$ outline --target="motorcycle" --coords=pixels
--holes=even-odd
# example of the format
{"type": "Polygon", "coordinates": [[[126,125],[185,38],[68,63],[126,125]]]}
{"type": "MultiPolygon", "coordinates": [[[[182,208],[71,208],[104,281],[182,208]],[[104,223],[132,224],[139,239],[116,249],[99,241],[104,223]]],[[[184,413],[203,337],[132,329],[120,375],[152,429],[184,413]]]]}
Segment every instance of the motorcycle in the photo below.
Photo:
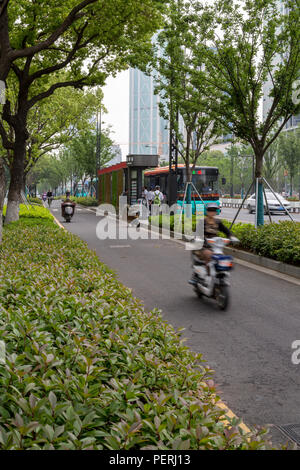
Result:
{"type": "Polygon", "coordinates": [[[74,214],[75,210],[75,204],[71,202],[66,202],[62,203],[62,215],[67,223],[71,222],[71,220],[74,214]]]}
{"type": "Polygon", "coordinates": [[[225,310],[228,308],[229,302],[230,272],[233,268],[233,258],[228,255],[224,255],[224,247],[230,243],[239,243],[238,239],[234,237],[230,239],[218,237],[206,239],[212,250],[212,255],[211,260],[208,264],[209,268],[209,276],[207,272],[206,264],[197,257],[194,251],[192,251],[193,269],[193,279],[192,283],[195,291],[199,298],[203,296],[215,299],[220,309],[225,310]]]}

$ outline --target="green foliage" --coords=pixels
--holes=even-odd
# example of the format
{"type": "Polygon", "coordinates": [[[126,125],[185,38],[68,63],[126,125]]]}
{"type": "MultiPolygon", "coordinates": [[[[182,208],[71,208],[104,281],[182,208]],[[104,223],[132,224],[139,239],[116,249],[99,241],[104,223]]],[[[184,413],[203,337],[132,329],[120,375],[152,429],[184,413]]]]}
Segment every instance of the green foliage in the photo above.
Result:
{"type": "MultiPolygon", "coordinates": [[[[184,213],[181,218],[181,232],[180,229],[180,215],[164,215],[160,214],[159,216],[153,216],[149,217],[149,221],[154,225],[162,228],[169,229],[173,232],[175,226],[175,232],[179,232],[184,233],[185,229],[185,223],[188,224],[189,231],[195,231],[196,227],[196,223],[199,221],[195,214],[192,215],[192,218],[187,218],[186,223],[185,220],[184,213]]],[[[187,227],[186,232],[187,234],[187,227]]]]}
{"type": "MultiPolygon", "coordinates": [[[[17,3],[5,1],[1,6],[0,19],[1,42],[5,47],[0,46],[0,80],[8,84],[6,102],[0,111],[0,134],[3,147],[10,155],[11,167],[10,189],[8,199],[18,202],[26,164],[26,145],[30,141],[29,114],[40,102],[50,97],[56,90],[69,87],[80,89],[87,87],[104,85],[107,78],[126,68],[130,65],[135,66],[141,61],[145,61],[145,52],[150,48],[152,35],[160,26],[167,1],[161,0],[78,0],[68,0],[63,2],[56,0],[23,0],[17,3]],[[17,107],[12,106],[12,95],[16,97],[17,107]]],[[[8,220],[17,219],[17,212],[12,210],[8,220]]],[[[39,143],[32,142],[32,152],[36,153],[39,143]]]]}
{"type": "Polygon", "coordinates": [[[3,261],[0,268],[0,339],[6,344],[6,361],[0,364],[0,449],[102,449],[125,450],[152,449],[262,449],[267,447],[262,433],[253,432],[248,435],[243,434],[236,419],[225,425],[223,412],[216,404],[218,400],[211,378],[211,372],[200,355],[194,354],[182,344],[180,336],[161,317],[158,311],[146,312],[139,301],[133,297],[131,291],[119,283],[113,273],[76,237],[58,228],[50,221],[24,219],[5,227],[1,253],[3,261]]]}
{"type": "MultiPolygon", "coordinates": [[[[300,266],[300,224],[289,221],[282,221],[278,223],[268,224],[262,227],[255,229],[254,225],[250,224],[237,223],[233,226],[232,231],[240,240],[240,247],[259,255],[267,257],[283,262],[298,266],[300,266]]],[[[230,228],[231,223],[226,221],[222,221],[230,228]]]]}
{"type": "Polygon", "coordinates": [[[292,197],[293,187],[293,180],[300,168],[300,134],[299,130],[294,130],[296,131],[291,131],[282,133],[279,138],[278,147],[279,155],[284,166],[288,169],[290,181],[290,194],[292,197]]]}
{"type": "Polygon", "coordinates": [[[42,206],[43,204],[42,200],[41,199],[37,197],[33,197],[27,196],[27,199],[30,204],[34,204],[42,206]]]}
{"type": "MultiPolygon", "coordinates": [[[[96,198],[88,196],[84,197],[80,197],[70,196],[70,199],[78,204],[85,206],[98,206],[99,204],[96,198]]],[[[64,197],[58,197],[58,199],[60,199],[64,200],[66,198],[64,197]]]]}
{"type": "Polygon", "coordinates": [[[198,2],[177,0],[172,0],[170,4],[169,14],[164,26],[156,39],[155,58],[152,62],[152,66],[155,71],[153,75],[156,83],[156,91],[160,96],[160,113],[167,120],[171,120],[175,136],[173,142],[186,166],[189,182],[192,174],[189,165],[196,165],[198,160],[204,151],[209,149],[210,145],[216,143],[221,134],[222,130],[212,115],[212,100],[216,100],[217,89],[209,84],[204,62],[204,55],[205,33],[201,36],[199,26],[197,36],[193,28],[195,16],[198,15],[200,21],[204,24],[207,20],[201,14],[201,7],[198,2]]]}
{"type": "MultiPolygon", "coordinates": [[[[20,218],[25,218],[42,219],[53,220],[53,217],[49,210],[44,207],[34,206],[28,206],[28,207],[24,204],[20,204],[20,218]]],[[[6,213],[6,206],[4,206],[3,211],[3,215],[7,214],[6,213]]]]}
{"type": "MultiPolygon", "coordinates": [[[[63,185],[68,181],[72,180],[73,184],[85,181],[87,178],[94,179],[96,174],[96,131],[94,124],[77,133],[74,138],[64,145],[58,155],[44,155],[38,162],[30,174],[30,178],[29,182],[34,183],[39,182],[39,191],[47,190],[49,187],[56,188],[63,185]]],[[[110,135],[110,129],[107,129],[101,133],[101,152],[100,159],[101,167],[114,157],[112,146],[113,142],[110,135]]]]}
{"type": "Polygon", "coordinates": [[[208,8],[207,13],[213,21],[207,35],[210,46],[207,51],[207,67],[210,74],[210,79],[217,88],[221,91],[220,100],[215,102],[216,119],[220,120],[223,125],[238,138],[252,146],[257,159],[257,171],[259,177],[262,170],[263,157],[269,146],[276,138],[288,119],[300,111],[300,104],[293,100],[293,87],[299,77],[300,61],[300,49],[299,8],[286,8],[291,6],[289,1],[282,1],[282,10],[276,1],[270,0],[261,1],[251,0],[237,4],[233,3],[229,0],[216,1],[214,6],[208,8]],[[269,105],[262,123],[260,119],[260,106],[264,83],[270,80],[269,105]]]}
{"type": "MultiPolygon", "coordinates": [[[[229,0],[218,0],[208,3],[203,14],[194,17],[195,45],[198,37],[206,36],[205,67],[208,77],[206,81],[207,86],[216,88],[219,92],[212,104],[212,110],[219,125],[227,129],[227,133],[234,134],[237,139],[250,145],[255,155],[256,163],[255,173],[257,178],[263,176],[264,157],[270,146],[274,142],[289,119],[300,112],[300,100],[295,99],[295,84],[299,91],[300,49],[300,10],[290,0],[279,2],[272,0],[249,0],[242,2],[233,2],[229,0]],[[270,86],[263,119],[261,119],[261,105],[264,87],[267,82],[270,86]],[[210,18],[205,23],[201,18],[210,18]]],[[[259,203],[256,215],[258,225],[263,223],[263,205],[262,198],[258,198],[259,203]]],[[[199,48],[198,63],[203,62],[203,51],[199,48]]]]}

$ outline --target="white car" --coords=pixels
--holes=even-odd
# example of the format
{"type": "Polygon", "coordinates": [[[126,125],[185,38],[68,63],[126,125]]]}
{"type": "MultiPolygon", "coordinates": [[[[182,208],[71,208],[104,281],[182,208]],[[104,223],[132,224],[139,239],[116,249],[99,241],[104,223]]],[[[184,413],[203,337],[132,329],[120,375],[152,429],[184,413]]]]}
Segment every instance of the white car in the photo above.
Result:
{"type": "MultiPolygon", "coordinates": [[[[283,198],[280,194],[276,193],[278,200],[270,190],[265,191],[270,213],[285,213],[285,209],[289,211],[291,210],[290,202],[283,198]]],[[[255,212],[256,208],[256,195],[252,194],[246,201],[246,206],[250,214],[251,213],[255,212]]],[[[264,211],[266,215],[268,213],[267,208],[266,201],[264,195],[264,211]]]]}

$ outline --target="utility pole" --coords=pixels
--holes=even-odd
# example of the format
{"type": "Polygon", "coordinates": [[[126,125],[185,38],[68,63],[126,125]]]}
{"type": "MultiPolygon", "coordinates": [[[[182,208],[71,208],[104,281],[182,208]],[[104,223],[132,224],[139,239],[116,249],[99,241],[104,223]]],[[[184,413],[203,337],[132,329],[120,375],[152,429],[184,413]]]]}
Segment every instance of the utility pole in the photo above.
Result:
{"type": "Polygon", "coordinates": [[[234,197],[233,180],[234,164],[233,152],[231,152],[231,160],[230,177],[230,195],[232,199],[234,197]]]}
{"type": "Polygon", "coordinates": [[[99,169],[100,171],[101,165],[101,144],[102,124],[102,114],[101,105],[100,107],[100,111],[97,111],[97,122],[96,143],[96,178],[95,182],[96,190],[96,198],[98,201],[99,197],[99,193],[98,174],[99,169]],[[100,115],[100,123],[99,120],[99,113],[100,115]]]}
{"type": "Polygon", "coordinates": [[[173,68],[172,59],[173,50],[172,49],[170,59],[171,72],[171,76],[170,111],[170,120],[169,124],[170,128],[169,139],[169,164],[168,187],[168,203],[170,207],[177,202],[177,181],[178,153],[178,141],[177,134],[178,130],[179,112],[178,107],[176,107],[176,123],[177,127],[176,132],[176,136],[174,139],[174,111],[173,92],[172,88],[174,85],[174,72],[173,68]]]}

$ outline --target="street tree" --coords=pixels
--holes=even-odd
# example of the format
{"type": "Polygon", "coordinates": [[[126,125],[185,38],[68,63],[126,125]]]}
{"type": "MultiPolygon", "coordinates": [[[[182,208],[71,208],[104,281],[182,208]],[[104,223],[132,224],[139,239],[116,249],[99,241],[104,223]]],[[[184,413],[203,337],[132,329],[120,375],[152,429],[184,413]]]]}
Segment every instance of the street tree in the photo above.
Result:
{"type": "MultiPolygon", "coordinates": [[[[97,136],[95,126],[88,129],[83,129],[71,140],[64,145],[58,153],[52,153],[45,154],[29,172],[28,181],[29,185],[34,185],[42,181],[45,187],[55,189],[60,185],[65,192],[67,183],[71,183],[72,192],[76,193],[76,189],[79,183],[83,186],[86,179],[90,179],[91,183],[91,192],[92,190],[92,183],[96,175],[96,144],[97,136]]],[[[110,129],[108,128],[101,132],[100,144],[101,142],[100,162],[101,166],[105,166],[114,156],[112,148],[113,142],[110,136],[110,129]]]]}
{"type": "MultiPolygon", "coordinates": [[[[220,96],[214,103],[215,118],[241,141],[247,143],[252,147],[256,159],[255,173],[258,183],[258,210],[256,216],[256,225],[263,225],[263,187],[262,183],[264,156],[292,115],[300,113],[300,102],[295,91],[295,84],[297,90],[300,67],[300,46],[299,7],[298,2],[284,0],[280,9],[276,0],[250,0],[239,2],[232,2],[232,0],[221,0],[206,9],[205,16],[210,19],[206,22],[207,51],[206,49],[207,84],[218,88],[220,96]],[[270,104],[262,120],[260,115],[263,86],[268,81],[270,85],[269,99],[270,104]]],[[[203,35],[204,22],[195,17],[199,31],[199,38],[203,35]]],[[[203,62],[203,52],[199,51],[199,64],[203,62]]]]}
{"type": "MultiPolygon", "coordinates": [[[[205,34],[195,36],[195,32],[192,26],[194,16],[198,13],[197,2],[177,0],[172,0],[170,6],[169,15],[164,26],[155,41],[155,58],[152,72],[156,83],[156,91],[160,96],[160,112],[163,117],[170,122],[175,137],[172,143],[176,148],[186,167],[187,181],[192,181],[192,173],[203,152],[207,151],[211,145],[217,141],[221,131],[220,127],[211,112],[212,102],[215,98],[215,86],[207,84],[205,78],[207,74],[203,61],[199,60],[203,51],[203,45],[205,34]]],[[[187,202],[190,202],[190,185],[187,195],[187,202]]]]}
{"type": "MultiPolygon", "coordinates": [[[[80,168],[80,177],[78,174],[72,176],[77,176],[77,179],[81,179],[82,186],[86,178],[89,178],[92,182],[94,178],[97,178],[96,171],[96,151],[97,147],[96,142],[97,136],[95,127],[94,129],[90,129],[84,130],[67,145],[65,149],[71,161],[76,162],[77,167],[80,168]]],[[[113,142],[109,135],[110,130],[107,129],[101,132],[100,143],[100,167],[105,166],[114,156],[112,149],[113,142]]],[[[92,190],[92,183],[91,185],[91,192],[92,190]]]]}
{"type": "Polygon", "coordinates": [[[280,137],[277,138],[269,147],[264,156],[264,161],[263,172],[266,179],[271,183],[272,187],[277,187],[277,177],[279,172],[282,167],[282,161],[279,156],[278,147],[280,137]]]}
{"type": "Polygon", "coordinates": [[[18,82],[17,101],[17,109],[14,113],[8,97],[2,108],[0,123],[0,133],[4,148],[13,154],[6,221],[17,220],[20,194],[23,185],[24,163],[26,151],[26,143],[29,137],[27,122],[29,110],[41,100],[50,97],[56,89],[66,87],[81,88],[85,86],[104,84],[106,77],[126,68],[130,64],[136,65],[140,56],[144,51],[153,33],[160,25],[162,10],[167,2],[160,0],[81,0],[70,0],[63,2],[56,0],[41,0],[37,2],[26,0],[18,3],[12,0],[1,0],[0,5],[0,79],[7,84],[12,75],[18,82]],[[13,128],[13,135],[8,134],[6,125],[13,128]],[[66,72],[61,80],[61,71],[66,72]]]}
{"type": "MultiPolygon", "coordinates": [[[[57,90],[47,99],[41,100],[32,107],[28,114],[27,126],[28,124],[29,137],[26,143],[26,152],[24,164],[24,187],[26,182],[26,178],[31,169],[35,166],[38,160],[45,154],[58,149],[84,130],[86,131],[94,126],[92,119],[101,107],[104,112],[105,110],[102,104],[103,96],[101,89],[94,91],[90,90],[84,91],[71,88],[62,88],[57,90]]],[[[7,165],[12,171],[14,157],[12,152],[6,152],[5,159],[7,165]]],[[[10,94],[11,105],[17,106],[16,100],[10,94]]]]}
{"type": "Polygon", "coordinates": [[[249,189],[249,185],[251,181],[253,162],[253,152],[252,148],[246,145],[236,143],[231,145],[228,149],[226,153],[226,157],[230,159],[230,170],[229,174],[230,186],[230,194],[232,198],[234,195],[234,186],[238,187],[242,198],[244,197],[244,192],[249,189]]]}
{"type": "Polygon", "coordinates": [[[296,131],[282,132],[278,140],[278,149],[279,155],[283,165],[288,171],[290,182],[290,196],[293,196],[294,179],[298,172],[300,168],[300,134],[299,130],[294,130],[296,131]]]}

